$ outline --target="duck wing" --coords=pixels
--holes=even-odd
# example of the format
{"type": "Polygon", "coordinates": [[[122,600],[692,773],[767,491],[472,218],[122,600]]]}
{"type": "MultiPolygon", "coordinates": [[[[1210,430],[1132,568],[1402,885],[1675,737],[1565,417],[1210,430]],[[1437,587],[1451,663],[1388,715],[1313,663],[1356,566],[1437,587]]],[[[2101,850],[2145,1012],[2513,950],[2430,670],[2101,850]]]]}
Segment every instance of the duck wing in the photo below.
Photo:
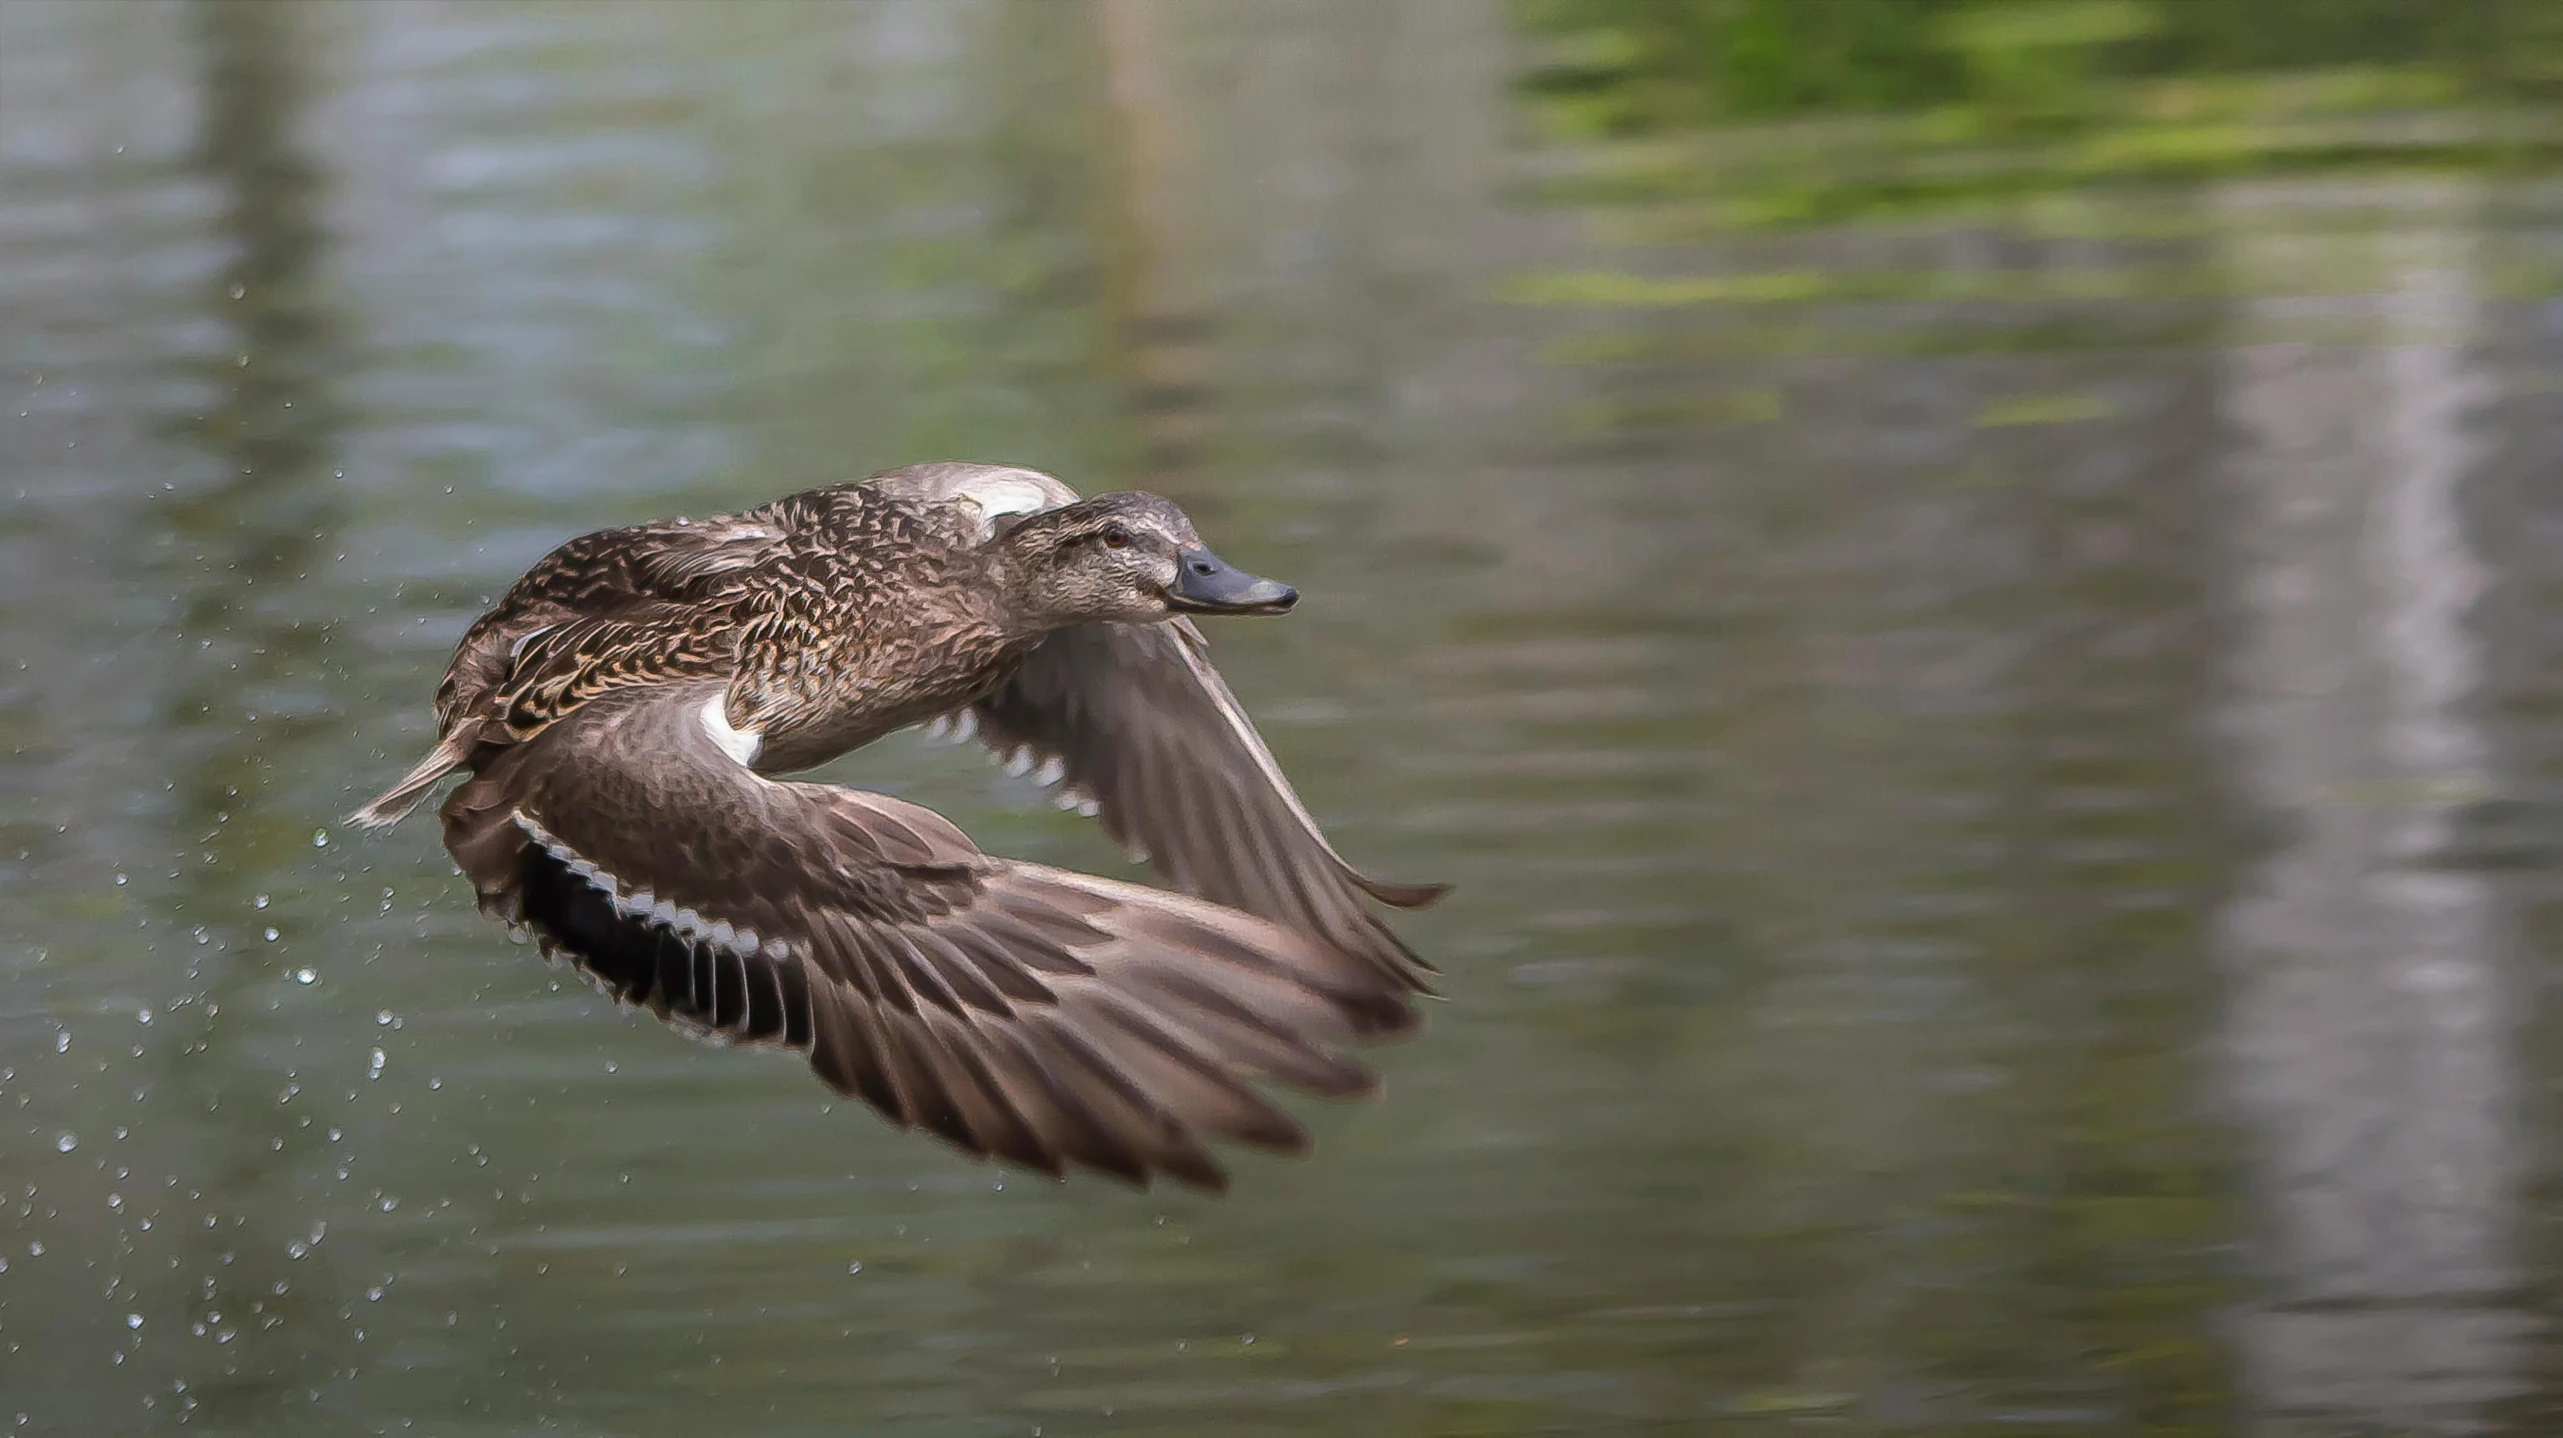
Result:
{"type": "Polygon", "coordinates": [[[1207,658],[1207,641],[1187,618],[1149,625],[1097,623],[1057,631],[1034,649],[1016,676],[976,704],[964,721],[1015,771],[1037,770],[1045,782],[1066,785],[1061,801],[1098,813],[1110,837],[1186,892],[1311,935],[1364,960],[1407,990],[1426,991],[1422,975],[1434,972],[1389,930],[1364,900],[1417,909],[1443,896],[1448,886],[1394,885],[1363,876],[1336,853],[1292,788],[1245,712],[1207,658]]]}
{"type": "Polygon", "coordinates": [[[482,711],[489,693],[522,672],[528,651],[567,653],[576,647],[562,644],[560,631],[583,622],[639,621],[655,611],[702,606],[733,598],[751,573],[787,544],[792,527],[775,503],[747,511],[698,521],[674,521],[605,529],[568,540],[538,561],[465,633],[437,697],[437,713],[442,727],[482,711]]]}
{"type": "Polygon", "coordinates": [[[1406,1030],[1416,1020],[1402,990],[1359,959],[1264,920],[1184,896],[987,855],[932,811],[875,793],[760,777],[721,748],[705,716],[725,695],[721,684],[674,684],[604,693],[490,760],[443,805],[444,838],[490,914],[530,926],[547,952],[574,963],[608,992],[701,1037],[798,1049],[828,1086],[976,1155],[1001,1157],[1056,1176],[1077,1165],[1144,1184],[1156,1172],[1216,1192],[1226,1179],[1202,1145],[1214,1136],[1284,1153],[1305,1150],[1307,1134],[1251,1081],[1337,1097],[1369,1092],[1373,1076],[1331,1052],[1342,1041],[1406,1030]]]}
{"type": "Polygon", "coordinates": [[[727,612],[754,575],[790,539],[790,519],[779,502],[736,514],[604,529],[568,540],[533,565],[460,639],[435,697],[438,743],[403,778],[348,817],[369,828],[394,824],[448,773],[465,765],[485,742],[507,743],[599,689],[622,684],[716,674],[728,663],[732,641],[727,612]]]}
{"type": "Polygon", "coordinates": [[[348,816],[352,823],[379,828],[398,822],[447,774],[471,764],[485,748],[520,743],[596,695],[610,690],[696,679],[727,679],[735,667],[742,617],[729,604],[683,605],[642,601],[605,614],[562,614],[544,625],[519,628],[505,645],[476,654],[469,638],[455,660],[456,671],[471,663],[476,669],[466,694],[449,708],[440,703],[440,738],[430,752],[394,785],[348,816]]]}

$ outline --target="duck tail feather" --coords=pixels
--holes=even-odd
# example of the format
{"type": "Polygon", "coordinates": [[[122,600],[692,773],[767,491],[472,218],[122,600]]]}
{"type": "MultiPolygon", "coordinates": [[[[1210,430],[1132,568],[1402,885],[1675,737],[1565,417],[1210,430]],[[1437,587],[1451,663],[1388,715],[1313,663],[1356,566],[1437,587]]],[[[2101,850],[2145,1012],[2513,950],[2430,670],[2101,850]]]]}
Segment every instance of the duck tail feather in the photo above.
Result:
{"type": "Polygon", "coordinates": [[[1410,910],[1431,906],[1449,893],[1452,886],[1447,884],[1428,884],[1414,885],[1390,883],[1356,873],[1352,876],[1355,883],[1373,898],[1394,908],[1410,910]]]}
{"type": "Polygon", "coordinates": [[[409,814],[443,776],[462,766],[472,749],[475,737],[467,724],[450,733],[398,783],[349,815],[348,822],[367,828],[388,827],[409,814]]]}

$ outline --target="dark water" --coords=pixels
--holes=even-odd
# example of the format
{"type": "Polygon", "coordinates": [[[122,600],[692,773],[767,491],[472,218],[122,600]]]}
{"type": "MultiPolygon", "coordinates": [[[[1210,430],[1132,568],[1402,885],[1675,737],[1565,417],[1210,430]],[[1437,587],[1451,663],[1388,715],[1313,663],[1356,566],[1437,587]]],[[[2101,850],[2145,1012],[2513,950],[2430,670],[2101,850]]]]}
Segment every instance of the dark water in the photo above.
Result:
{"type": "MultiPolygon", "coordinates": [[[[2563,1423],[2553,988],[2563,860],[2563,194],[2547,168],[2559,121],[2534,88],[2540,6],[2357,6],[2271,40],[2220,6],[1906,7],[1875,45],[1847,21],[1798,38],[1802,74],[1720,32],[1732,113],[1695,113],[1663,6],[1418,0],[782,5],[65,3],[0,7],[0,1431],[500,1434],[2537,1433],[2563,1423]],[[1378,1104],[1318,1111],[1312,1160],[1247,1164],[1225,1202],[1003,1175],[828,1103],[794,1063],[691,1047],[552,974],[476,917],[427,827],[360,839],[336,818],[414,756],[445,650],[482,603],[562,536],[944,456],[1009,460],[1179,497],[1225,552],[1308,593],[1290,620],[1220,627],[1221,661],[1339,845],[1382,873],[1460,886],[1409,930],[1449,983],[1378,1104]]],[[[842,771],[943,808],[992,851],[1122,871],[1098,837],[967,755],[898,737],[842,771]]]]}

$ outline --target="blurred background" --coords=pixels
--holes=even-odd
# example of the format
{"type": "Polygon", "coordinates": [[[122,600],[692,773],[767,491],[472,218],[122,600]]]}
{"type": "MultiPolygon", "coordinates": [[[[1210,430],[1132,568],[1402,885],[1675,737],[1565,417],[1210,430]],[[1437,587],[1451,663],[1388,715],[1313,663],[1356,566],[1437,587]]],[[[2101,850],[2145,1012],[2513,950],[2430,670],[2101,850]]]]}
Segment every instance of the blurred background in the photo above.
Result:
{"type": "MultiPolygon", "coordinates": [[[[882,0],[844,5],[7,0],[0,26],[0,1432],[514,1434],[2548,1433],[2563,1423],[2556,1205],[2563,640],[2563,7],[2534,0],[882,0]],[[694,1048],[550,972],[475,915],[427,823],[360,838],[338,820],[424,748],[432,686],[462,625],[560,538],[941,457],[1009,461],[1180,499],[1227,556],[1307,591],[1292,619],[1216,625],[1219,658],[1340,847],[1375,872],[1459,889],[1405,929],[1448,975],[1424,1036],[1386,1053],[1383,1101],[1315,1111],[1312,1160],[1245,1163],[1226,1202],[1005,1175],[828,1102],[794,1062],[694,1048]]],[[[899,736],[835,772],[941,807],[992,851],[1126,873],[1098,835],[970,756],[899,736]]]]}

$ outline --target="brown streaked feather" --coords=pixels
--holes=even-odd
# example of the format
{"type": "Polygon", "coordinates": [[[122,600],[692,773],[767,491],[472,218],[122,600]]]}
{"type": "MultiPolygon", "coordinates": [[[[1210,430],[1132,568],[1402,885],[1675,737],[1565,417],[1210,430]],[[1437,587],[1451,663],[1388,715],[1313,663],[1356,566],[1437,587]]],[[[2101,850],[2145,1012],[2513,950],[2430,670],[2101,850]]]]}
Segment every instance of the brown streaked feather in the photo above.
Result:
{"type": "Polygon", "coordinates": [[[437,714],[443,726],[486,708],[489,694],[503,687],[531,643],[565,623],[682,605],[698,619],[720,615],[751,588],[752,570],[777,553],[793,535],[793,520],[780,501],[741,513],[698,522],[683,521],[608,528],[570,539],[537,562],[467,631],[438,693],[437,714]]]}
{"type": "Polygon", "coordinates": [[[1013,677],[975,705],[978,737],[997,756],[1024,755],[1030,768],[1054,761],[1058,780],[1095,803],[1108,833],[1184,891],[1326,940],[1420,993],[1430,969],[1365,904],[1366,897],[1400,908],[1421,908],[1442,896],[1445,887],[1392,885],[1358,873],[1329,845],[1207,656],[1207,643],[1188,619],[1153,625],[1089,624],[1058,631],[1036,647],[1013,677]]]}
{"type": "Polygon", "coordinates": [[[611,994],[705,1037],[802,1049],[828,1085],[967,1151],[1054,1173],[1081,1166],[1144,1183],[1154,1173],[1215,1192],[1226,1178],[1204,1145],[1213,1138],[1286,1153],[1305,1148],[1305,1131],[1253,1085],[1265,1081],[1333,1097],[1368,1092],[1371,1076],[1332,1051],[1343,1042],[1412,1027],[1407,987],[1365,957],[1271,922],[1180,895],[986,855],[940,815],[880,794],[762,778],[720,751],[697,717],[721,685],[691,682],[601,692],[524,742],[493,752],[443,807],[447,842],[491,914],[532,925],[547,950],[574,962],[611,994]]]}
{"type": "Polygon", "coordinates": [[[429,754],[394,786],[349,815],[350,821],[368,827],[388,826],[406,815],[444,775],[466,766],[482,745],[511,743],[596,691],[626,683],[721,676],[735,660],[736,606],[754,595],[753,572],[793,537],[793,497],[733,516],[602,529],[566,541],[536,563],[462,635],[438,689],[435,706],[439,740],[429,754]]]}
{"type": "Polygon", "coordinates": [[[481,701],[515,737],[529,735],[599,693],[612,689],[691,679],[726,679],[737,661],[738,606],[712,612],[664,602],[642,602],[605,614],[558,622],[530,636],[516,656],[509,675],[481,701]]]}
{"type": "Polygon", "coordinates": [[[395,823],[445,774],[470,765],[481,748],[519,742],[599,692],[640,684],[734,677],[744,644],[756,645],[772,667],[797,674],[802,655],[859,637],[861,608],[881,600],[843,582],[868,568],[857,560],[872,546],[912,547],[918,511],[891,491],[870,481],[805,491],[730,516],[603,529],[566,541],[535,564],[460,639],[436,697],[439,744],[402,782],[349,816],[367,827],[395,823]]]}

